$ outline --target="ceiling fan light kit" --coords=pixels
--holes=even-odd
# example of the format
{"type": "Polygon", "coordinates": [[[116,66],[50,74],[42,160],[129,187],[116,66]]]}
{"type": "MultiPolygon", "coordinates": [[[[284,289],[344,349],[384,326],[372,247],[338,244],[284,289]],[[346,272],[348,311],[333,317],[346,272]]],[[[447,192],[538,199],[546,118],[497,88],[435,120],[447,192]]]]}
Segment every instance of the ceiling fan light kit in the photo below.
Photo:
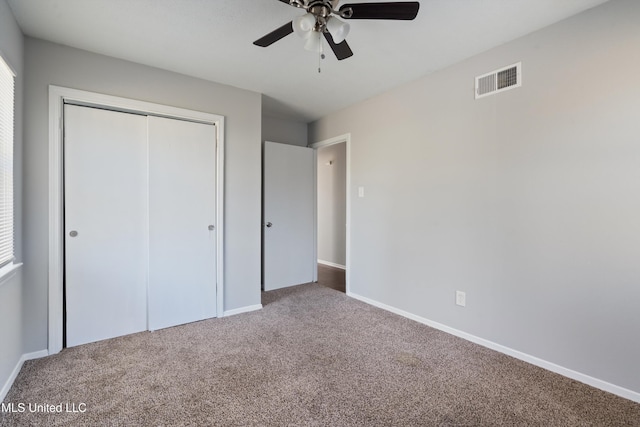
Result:
{"type": "Polygon", "coordinates": [[[343,42],[346,38],[350,30],[350,25],[347,23],[340,20],[334,16],[332,16],[327,20],[326,27],[327,31],[331,34],[335,43],[339,44],[343,42]]]}
{"type": "Polygon", "coordinates": [[[312,13],[308,13],[299,17],[295,18],[292,22],[294,32],[303,39],[308,40],[312,34],[320,36],[319,35],[325,32],[324,27],[332,35],[334,42],[338,44],[344,41],[350,30],[350,25],[333,16],[331,16],[326,19],[326,23],[319,23],[317,18],[312,13]]]}
{"type": "Polygon", "coordinates": [[[314,29],[316,23],[316,19],[314,15],[310,13],[305,14],[296,18],[292,21],[293,27],[295,33],[302,38],[306,39],[314,29]]]}
{"type": "Polygon", "coordinates": [[[307,13],[299,17],[255,41],[254,44],[261,47],[267,47],[294,32],[305,40],[305,49],[322,54],[322,37],[323,35],[339,61],[351,57],[353,53],[345,39],[350,30],[350,25],[338,18],[347,19],[411,20],[416,18],[419,8],[419,2],[393,2],[344,4],[338,7],[340,0],[278,0],[281,2],[299,8],[304,9],[307,13]]]}
{"type": "Polygon", "coordinates": [[[313,52],[322,53],[322,43],[320,38],[320,34],[318,33],[311,34],[311,32],[306,36],[306,41],[304,46],[305,50],[313,52]]]}

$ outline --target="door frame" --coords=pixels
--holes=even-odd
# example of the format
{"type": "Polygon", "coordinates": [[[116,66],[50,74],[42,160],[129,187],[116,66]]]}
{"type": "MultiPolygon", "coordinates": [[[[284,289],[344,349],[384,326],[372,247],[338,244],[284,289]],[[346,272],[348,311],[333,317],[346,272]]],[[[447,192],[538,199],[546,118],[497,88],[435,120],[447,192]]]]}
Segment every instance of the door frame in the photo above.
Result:
{"type": "MultiPolygon", "coordinates": [[[[347,295],[351,295],[350,287],[351,277],[351,134],[348,133],[307,145],[313,149],[317,160],[317,149],[341,143],[345,143],[346,157],[346,224],[345,237],[346,242],[345,255],[346,259],[345,272],[345,289],[347,295]]],[[[317,206],[316,207],[316,214],[314,234],[314,245],[316,258],[315,262],[317,262],[317,247],[318,243],[317,228],[317,206]]],[[[316,171],[316,181],[314,189],[316,205],[317,205],[317,173],[316,171]]],[[[314,281],[317,281],[317,269],[315,269],[315,274],[314,281]]]]}
{"type": "Polygon", "coordinates": [[[131,113],[138,113],[215,125],[217,138],[216,151],[216,220],[217,233],[216,250],[216,316],[222,318],[224,311],[224,165],[224,116],[175,107],[58,86],[49,85],[49,218],[48,273],[48,355],[60,352],[63,347],[63,294],[64,272],[64,233],[63,142],[63,130],[64,126],[63,107],[65,103],[131,113]]]}

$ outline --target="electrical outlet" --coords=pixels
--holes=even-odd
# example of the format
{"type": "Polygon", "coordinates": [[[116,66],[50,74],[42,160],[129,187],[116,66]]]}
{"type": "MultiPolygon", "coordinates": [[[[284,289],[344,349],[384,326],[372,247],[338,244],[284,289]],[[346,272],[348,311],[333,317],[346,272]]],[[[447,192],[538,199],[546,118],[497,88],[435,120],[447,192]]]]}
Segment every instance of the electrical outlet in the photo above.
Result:
{"type": "Polygon", "coordinates": [[[462,307],[466,306],[466,293],[461,291],[456,291],[456,305],[462,306],[462,307]]]}

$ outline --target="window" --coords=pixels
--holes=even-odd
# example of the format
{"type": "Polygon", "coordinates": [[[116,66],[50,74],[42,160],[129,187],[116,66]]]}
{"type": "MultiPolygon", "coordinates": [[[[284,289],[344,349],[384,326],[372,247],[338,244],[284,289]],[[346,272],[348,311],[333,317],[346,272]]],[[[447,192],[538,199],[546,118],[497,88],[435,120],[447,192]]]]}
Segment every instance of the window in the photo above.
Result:
{"type": "Polygon", "coordinates": [[[13,156],[14,134],[14,74],[0,55],[0,269],[12,263],[14,258],[13,205],[13,156]]]}

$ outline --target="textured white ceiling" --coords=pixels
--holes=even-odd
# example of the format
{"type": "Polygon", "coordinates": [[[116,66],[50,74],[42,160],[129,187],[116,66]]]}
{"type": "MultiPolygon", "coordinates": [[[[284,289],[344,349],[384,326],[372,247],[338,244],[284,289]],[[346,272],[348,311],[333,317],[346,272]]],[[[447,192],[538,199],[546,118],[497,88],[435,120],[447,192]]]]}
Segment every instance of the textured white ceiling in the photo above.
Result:
{"type": "MultiPolygon", "coordinates": [[[[413,21],[392,21],[352,20],[348,41],[354,53],[354,57],[338,62],[328,48],[319,75],[317,54],[303,50],[303,41],[293,34],[266,48],[255,47],[252,42],[304,12],[277,0],[7,0],[25,34],[34,37],[250,90],[264,93],[264,114],[307,122],[407,82],[544,27],[607,1],[603,0],[422,0],[418,18],[413,21]]],[[[339,4],[364,2],[359,0],[344,0],[339,4]]]]}

